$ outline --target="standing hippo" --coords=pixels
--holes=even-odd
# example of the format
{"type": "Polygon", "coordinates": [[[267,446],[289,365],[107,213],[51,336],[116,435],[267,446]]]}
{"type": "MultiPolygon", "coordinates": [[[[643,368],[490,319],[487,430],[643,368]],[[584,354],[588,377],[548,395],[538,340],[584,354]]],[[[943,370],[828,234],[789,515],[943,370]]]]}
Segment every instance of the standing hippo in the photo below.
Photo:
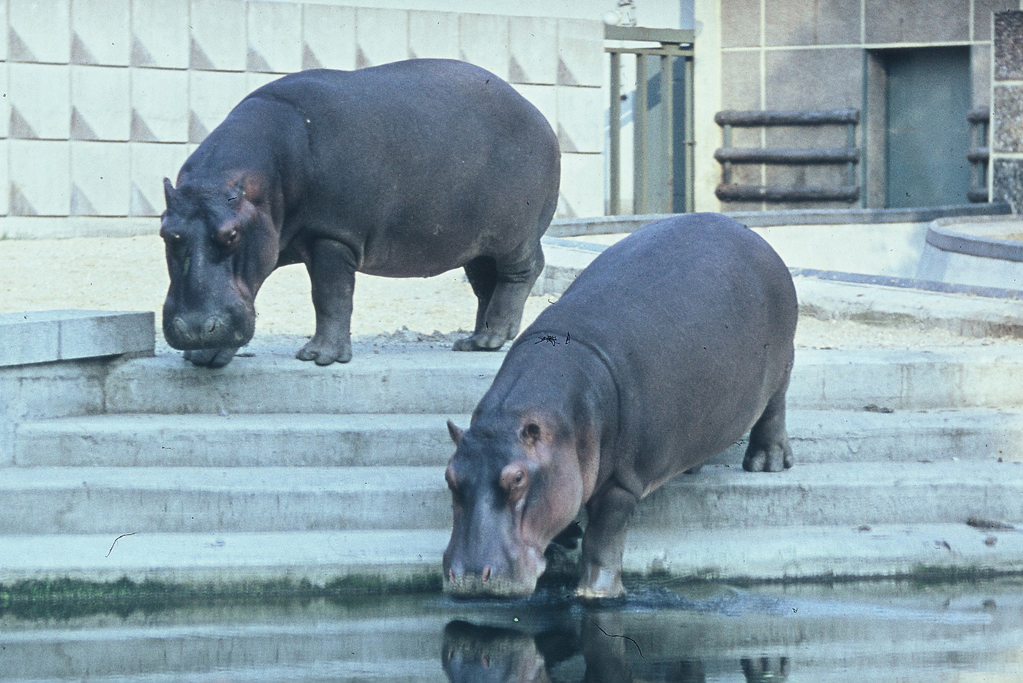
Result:
{"type": "Polygon", "coordinates": [[[177,187],[164,180],[166,205],[161,227],[171,281],[163,312],[163,330],[168,343],[196,365],[224,366],[255,332],[255,297],[263,281],[279,266],[301,262],[308,268],[316,317],[315,335],[296,356],[323,365],[351,359],[350,325],[355,272],[394,277],[428,277],[462,266],[478,299],[474,333],[455,343],[455,350],[495,350],[517,334],[525,299],[545,264],[539,242],[555,211],[559,189],[560,155],[556,137],[543,115],[505,82],[481,68],[453,60],[410,60],[350,72],[318,69],[285,76],[250,93],[189,157],[178,174],[177,187]]]}
{"type": "Polygon", "coordinates": [[[785,395],[792,365],[798,301],[787,266],[763,239],[737,222],[717,214],[688,214],[653,223],[605,250],[512,346],[493,383],[473,413],[471,425],[465,432],[449,422],[449,431],[457,447],[445,474],[454,502],[453,533],[442,560],[448,589],[457,595],[530,595],[543,568],[546,545],[586,507],[588,522],[583,539],[579,595],[598,598],[622,595],[621,567],[627,525],[639,500],[678,474],[696,466],[728,447],[752,427],[743,465],[747,471],[779,471],[793,464],[785,423],[785,395]]]}

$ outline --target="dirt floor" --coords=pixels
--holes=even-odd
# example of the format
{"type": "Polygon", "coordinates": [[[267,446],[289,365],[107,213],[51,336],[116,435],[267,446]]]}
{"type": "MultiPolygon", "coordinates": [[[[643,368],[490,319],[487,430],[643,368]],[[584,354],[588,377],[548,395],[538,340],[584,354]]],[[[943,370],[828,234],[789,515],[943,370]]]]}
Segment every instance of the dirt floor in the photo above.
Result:
{"type": "MultiPolygon", "coordinates": [[[[0,241],[0,313],[52,309],[147,310],[156,312],[157,327],[168,282],[162,242],[156,235],[124,238],[90,238],[0,241]]],[[[352,331],[357,340],[394,338],[406,342],[438,332],[444,337],[459,330],[470,330],[475,316],[475,298],[460,270],[425,279],[392,279],[358,275],[356,286],[352,331]]],[[[998,340],[962,337],[942,330],[928,331],[803,318],[797,332],[797,346],[819,348],[915,348],[992,344],[998,340]]],[[[279,269],[265,282],[256,302],[258,317],[254,345],[281,335],[311,336],[315,325],[306,270],[299,265],[279,269]]],[[[528,300],[523,327],[533,320],[556,297],[540,296],[528,300]]],[[[158,333],[158,352],[169,350],[158,333]]]]}

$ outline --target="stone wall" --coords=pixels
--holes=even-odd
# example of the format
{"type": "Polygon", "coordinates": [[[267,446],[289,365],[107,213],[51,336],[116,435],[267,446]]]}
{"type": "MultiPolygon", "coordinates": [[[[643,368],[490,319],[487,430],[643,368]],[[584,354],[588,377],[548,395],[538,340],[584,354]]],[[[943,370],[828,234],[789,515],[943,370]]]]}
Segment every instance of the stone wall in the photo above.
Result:
{"type": "MultiPolygon", "coordinates": [[[[879,94],[868,92],[872,71],[871,55],[874,50],[958,45],[970,47],[973,82],[973,107],[989,105],[991,76],[991,12],[1020,8],[1019,0],[789,0],[718,0],[720,55],[720,109],[760,110],[861,109],[879,94]]],[[[841,126],[813,129],[736,129],[733,147],[844,147],[846,132],[841,126]]],[[[845,170],[842,166],[821,167],[736,166],[732,175],[738,183],[788,186],[805,183],[834,186],[843,185],[845,170]]],[[[872,193],[870,206],[883,205],[883,175],[869,178],[865,190],[872,193]]],[[[883,170],[883,140],[867,139],[867,149],[882,150],[881,159],[867,159],[869,171],[883,170]]],[[[706,148],[697,163],[715,165],[703,174],[720,179],[720,165],[709,159],[706,148]]],[[[764,208],[761,204],[727,203],[726,210],[746,210],[764,208]]],[[[858,127],[858,145],[863,149],[865,126],[858,127]]],[[[808,203],[788,205],[770,204],[766,208],[795,208],[808,203]]],[[[715,146],[721,145],[721,131],[717,128],[715,146]]],[[[813,204],[841,208],[848,204],[813,204]]]]}
{"type": "Polygon", "coordinates": [[[1015,213],[1023,212],[1023,11],[1008,11],[994,14],[994,51],[991,117],[991,136],[992,199],[1002,199],[1008,201],[1015,213]]]}
{"type": "Polygon", "coordinates": [[[546,115],[558,133],[564,154],[560,216],[603,214],[603,113],[605,108],[602,27],[599,21],[366,8],[299,2],[268,2],[233,0],[0,0],[0,89],[5,93],[0,108],[0,238],[153,232],[163,205],[161,178],[174,177],[185,158],[245,94],[268,81],[295,70],[318,67],[354,69],[412,57],[449,57],[477,63],[512,83],[546,115]]]}

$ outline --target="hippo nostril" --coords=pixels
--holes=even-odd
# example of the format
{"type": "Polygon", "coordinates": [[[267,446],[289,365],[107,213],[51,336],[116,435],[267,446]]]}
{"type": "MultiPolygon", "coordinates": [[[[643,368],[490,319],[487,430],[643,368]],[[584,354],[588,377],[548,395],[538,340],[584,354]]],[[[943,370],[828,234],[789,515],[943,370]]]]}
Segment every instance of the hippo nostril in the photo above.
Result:
{"type": "Polygon", "coordinates": [[[173,324],[174,328],[179,334],[184,335],[188,335],[188,326],[185,322],[181,317],[175,317],[173,320],[173,324]]]}
{"type": "Polygon", "coordinates": [[[485,582],[490,578],[491,572],[491,567],[486,565],[482,573],[482,581],[485,582]]]}
{"type": "Polygon", "coordinates": [[[448,573],[448,577],[451,582],[455,582],[455,574],[453,570],[454,569],[449,569],[448,573]]]}
{"type": "Polygon", "coordinates": [[[215,317],[212,317],[207,320],[205,325],[207,334],[214,332],[218,324],[219,319],[215,317]]]}

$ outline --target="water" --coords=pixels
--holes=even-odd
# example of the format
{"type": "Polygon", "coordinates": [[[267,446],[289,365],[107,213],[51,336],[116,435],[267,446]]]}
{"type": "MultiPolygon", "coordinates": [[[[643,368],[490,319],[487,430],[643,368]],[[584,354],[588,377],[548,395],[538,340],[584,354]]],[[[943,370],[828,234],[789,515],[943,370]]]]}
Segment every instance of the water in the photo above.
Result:
{"type": "Polygon", "coordinates": [[[91,681],[586,681],[905,681],[991,683],[1023,681],[1023,580],[925,586],[892,582],[826,586],[732,588],[718,585],[635,588],[625,602],[594,609],[557,595],[516,602],[457,602],[439,595],[196,605],[117,614],[102,611],[75,617],[29,617],[11,613],[0,616],[0,679],[28,681],[86,680],[91,681]]]}

